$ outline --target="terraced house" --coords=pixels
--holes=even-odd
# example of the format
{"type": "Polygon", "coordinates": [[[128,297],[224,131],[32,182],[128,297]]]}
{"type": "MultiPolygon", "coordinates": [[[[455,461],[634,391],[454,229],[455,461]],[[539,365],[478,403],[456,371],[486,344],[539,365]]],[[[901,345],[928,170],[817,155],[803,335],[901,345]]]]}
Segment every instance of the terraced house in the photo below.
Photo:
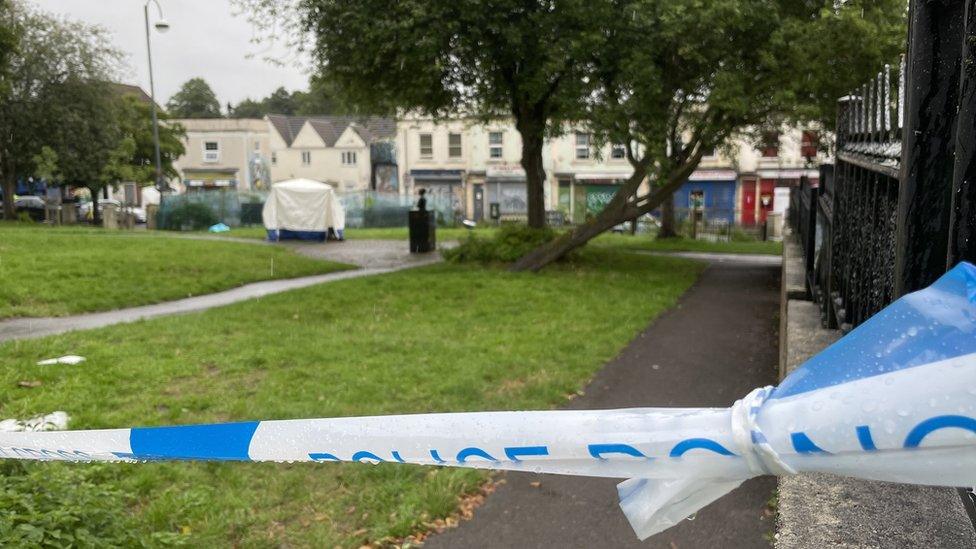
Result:
{"type": "Polygon", "coordinates": [[[364,118],[341,116],[299,116],[269,115],[265,117],[268,126],[271,182],[297,178],[310,178],[331,184],[340,192],[373,190],[384,192],[401,192],[396,166],[397,162],[393,141],[396,131],[396,122],[391,118],[372,117],[364,118]]]}
{"type": "MultiPolygon", "coordinates": [[[[431,195],[452,201],[458,216],[479,220],[490,217],[493,203],[502,219],[521,219],[526,213],[525,173],[521,166],[521,139],[511,120],[504,118],[488,122],[472,118],[435,119],[406,116],[398,119],[396,141],[400,162],[400,179],[408,189],[426,188],[431,195]]],[[[801,175],[816,179],[817,171],[811,167],[824,160],[818,148],[817,133],[809,129],[783,127],[780,131],[764,135],[759,147],[751,140],[742,138],[708,152],[700,166],[673,198],[679,217],[694,204],[701,204],[717,222],[749,226],[763,223],[771,210],[785,208],[788,201],[788,189],[798,186],[801,175]]],[[[633,173],[622,144],[599,144],[585,128],[566,127],[561,135],[545,142],[543,162],[547,177],[545,200],[553,222],[579,223],[602,210],[622,182],[633,173]]]]}
{"type": "MultiPolygon", "coordinates": [[[[404,204],[420,188],[426,188],[432,200],[450,205],[456,219],[489,220],[493,207],[500,219],[522,219],[526,211],[525,173],[521,166],[521,139],[511,120],[503,118],[491,121],[459,117],[442,119],[405,115],[397,119],[378,117],[268,115],[262,119],[212,119],[178,121],[187,128],[187,153],[177,161],[186,191],[233,188],[240,192],[260,191],[277,181],[304,177],[330,183],[342,194],[374,192],[386,196],[399,195],[404,204]]],[[[788,127],[764,135],[760,142],[742,138],[708,152],[699,167],[673,197],[679,219],[696,206],[704,207],[709,222],[750,226],[761,225],[771,211],[785,209],[790,189],[798,186],[801,175],[816,179],[815,165],[824,160],[815,130],[788,127]]],[[[599,144],[586,129],[568,126],[561,135],[546,141],[544,152],[546,206],[553,224],[579,223],[600,211],[632,171],[622,144],[599,144]]]]}

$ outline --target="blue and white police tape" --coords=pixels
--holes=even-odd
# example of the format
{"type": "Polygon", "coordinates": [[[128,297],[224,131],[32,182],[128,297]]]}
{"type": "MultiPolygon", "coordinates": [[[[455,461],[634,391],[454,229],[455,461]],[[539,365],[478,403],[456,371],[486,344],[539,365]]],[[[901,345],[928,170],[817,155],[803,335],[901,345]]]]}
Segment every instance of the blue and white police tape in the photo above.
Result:
{"type": "Polygon", "coordinates": [[[789,375],[778,387],[757,389],[728,408],[645,408],[618,410],[457,413],[271,421],[104,430],[0,433],[0,457],[19,459],[101,461],[176,460],[362,462],[386,462],[512,470],[575,475],[629,478],[619,485],[620,504],[639,537],[643,539],[674,524],[756,475],[820,471],[884,481],[951,486],[976,486],[976,266],[961,264],[924,290],[903,297],[789,375]]]}

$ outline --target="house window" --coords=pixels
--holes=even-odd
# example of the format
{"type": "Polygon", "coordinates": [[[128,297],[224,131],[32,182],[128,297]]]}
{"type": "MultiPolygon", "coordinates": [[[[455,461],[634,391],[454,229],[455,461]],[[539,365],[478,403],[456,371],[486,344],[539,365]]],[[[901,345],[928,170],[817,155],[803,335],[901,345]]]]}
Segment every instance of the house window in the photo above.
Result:
{"type": "Polygon", "coordinates": [[[818,152],[819,141],[819,137],[816,131],[808,130],[804,130],[802,133],[801,150],[801,156],[808,159],[816,157],[818,152]]]}
{"type": "Polygon", "coordinates": [[[353,151],[345,151],[341,153],[341,160],[342,164],[347,165],[355,165],[357,162],[357,153],[353,151]]]}
{"type": "Polygon", "coordinates": [[[271,162],[272,166],[276,166],[277,164],[277,157],[276,152],[272,152],[271,155],[271,162]]]}
{"type": "Polygon", "coordinates": [[[613,144],[611,150],[611,159],[622,159],[626,158],[626,147],[622,144],[613,144]]]}
{"type": "Polygon", "coordinates": [[[462,138],[461,134],[457,133],[449,133],[449,147],[448,154],[450,158],[460,158],[462,155],[462,138]]]}
{"type": "Polygon", "coordinates": [[[219,144],[215,141],[205,141],[204,143],[203,162],[218,162],[220,157],[219,144]]]}
{"type": "Polygon", "coordinates": [[[503,132],[498,131],[489,132],[489,157],[494,159],[503,158],[503,132]]]}
{"type": "Polygon", "coordinates": [[[578,132],[575,135],[575,141],[576,159],[581,160],[585,160],[590,158],[590,134],[586,133],[578,132]]]}
{"type": "Polygon", "coordinates": [[[309,151],[302,151],[301,156],[302,164],[305,165],[310,165],[311,161],[311,152],[309,151]]]}
{"type": "Polygon", "coordinates": [[[259,151],[260,149],[260,142],[256,141],[253,144],[253,150],[255,151],[259,151]]]}
{"type": "Polygon", "coordinates": [[[763,158],[776,158],[779,154],[779,132],[764,132],[761,153],[763,158]]]}
{"type": "Polygon", "coordinates": [[[420,134],[420,156],[423,158],[431,158],[433,154],[432,135],[428,133],[429,134],[420,134]]]}
{"type": "Polygon", "coordinates": [[[715,157],[716,155],[716,147],[714,146],[707,147],[703,147],[703,157],[715,157]]]}

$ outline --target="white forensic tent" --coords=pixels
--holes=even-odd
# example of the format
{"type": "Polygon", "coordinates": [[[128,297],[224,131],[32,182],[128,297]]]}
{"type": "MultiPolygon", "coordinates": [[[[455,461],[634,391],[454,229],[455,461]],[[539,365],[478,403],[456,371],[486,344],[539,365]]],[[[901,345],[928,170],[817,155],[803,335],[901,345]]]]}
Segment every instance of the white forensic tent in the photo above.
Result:
{"type": "Polygon", "coordinates": [[[292,179],[273,184],[262,211],[263,222],[268,232],[268,240],[275,241],[284,239],[325,240],[330,228],[335,232],[337,238],[343,239],[345,212],[332,186],[322,182],[308,179],[292,179]]]}

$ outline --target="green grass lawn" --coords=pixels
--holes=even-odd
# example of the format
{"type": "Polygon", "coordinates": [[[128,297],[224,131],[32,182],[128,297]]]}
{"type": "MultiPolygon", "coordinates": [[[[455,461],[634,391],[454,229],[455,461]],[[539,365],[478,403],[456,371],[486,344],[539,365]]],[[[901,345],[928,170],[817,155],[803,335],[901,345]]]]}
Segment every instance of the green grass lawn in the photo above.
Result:
{"type": "Polygon", "coordinates": [[[776,255],[782,254],[782,243],[773,241],[743,240],[736,240],[725,242],[711,242],[680,237],[665,239],[657,239],[654,235],[642,234],[635,235],[623,234],[602,234],[589,243],[589,247],[597,247],[668,252],[673,251],[681,251],[723,253],[765,254],[776,255]]]}
{"type": "Polygon", "coordinates": [[[268,246],[172,238],[166,233],[141,233],[110,231],[88,228],[55,228],[25,224],[0,224],[0,318],[20,316],[24,317],[55,316],[147,304],[218,291],[250,282],[275,278],[290,278],[339,270],[349,266],[302,257],[289,250],[268,246]]]}
{"type": "MultiPolygon", "coordinates": [[[[71,429],[100,428],[256,419],[281,419],[399,413],[549,408],[563,403],[650,321],[669,306],[694,282],[702,267],[698,262],[591,248],[572,263],[555,264],[538,274],[510,273],[501,269],[445,264],[307,288],[198,313],[0,345],[0,417],[20,417],[63,409],[72,416],[71,429]],[[78,366],[36,367],[36,360],[69,353],[85,356],[89,360],[78,366]],[[20,380],[40,381],[35,388],[17,387],[20,380]]],[[[487,477],[484,472],[389,464],[161,463],[101,465],[33,463],[0,483],[78,472],[105,493],[129,495],[115,512],[120,530],[151,543],[176,540],[192,546],[303,547],[350,547],[404,537],[457,510],[459,496],[476,490],[487,477]]],[[[79,491],[66,481],[68,494],[79,491]]]]}

